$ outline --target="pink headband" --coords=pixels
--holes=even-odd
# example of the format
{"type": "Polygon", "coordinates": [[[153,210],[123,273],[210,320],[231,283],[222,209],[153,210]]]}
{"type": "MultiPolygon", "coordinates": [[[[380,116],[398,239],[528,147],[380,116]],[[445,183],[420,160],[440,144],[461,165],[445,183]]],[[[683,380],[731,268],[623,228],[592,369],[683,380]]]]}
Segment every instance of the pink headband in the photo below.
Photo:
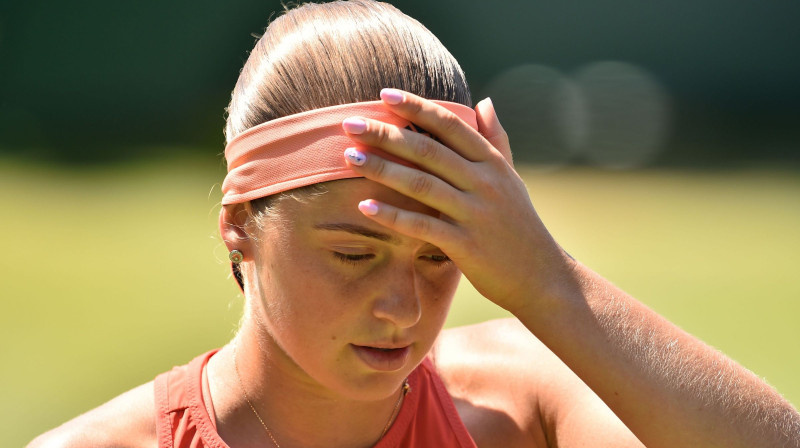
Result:
{"type": "MultiPolygon", "coordinates": [[[[309,111],[272,120],[249,129],[232,140],[224,150],[229,171],[222,185],[223,198],[221,204],[226,205],[245,202],[284,191],[317,183],[361,176],[347,167],[343,155],[345,149],[356,145],[343,131],[341,124],[347,117],[356,116],[374,119],[402,127],[409,127],[411,123],[390,112],[380,100],[334,106],[309,111]]],[[[463,105],[444,101],[433,101],[455,114],[473,128],[477,129],[475,110],[463,105]]],[[[382,157],[393,158],[371,147],[367,152],[380,153],[382,157]]]]}

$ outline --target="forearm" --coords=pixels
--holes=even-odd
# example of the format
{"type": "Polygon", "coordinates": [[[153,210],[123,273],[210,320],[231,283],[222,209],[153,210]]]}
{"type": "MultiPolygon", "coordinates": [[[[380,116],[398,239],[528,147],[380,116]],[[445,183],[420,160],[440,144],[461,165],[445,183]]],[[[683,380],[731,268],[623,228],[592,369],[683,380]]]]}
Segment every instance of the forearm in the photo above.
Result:
{"type": "Polygon", "coordinates": [[[360,209],[367,218],[390,229],[439,247],[484,296],[511,312],[590,386],[647,446],[800,446],[798,417],[795,410],[757,377],[688,335],[584,267],[567,260],[538,217],[523,182],[510,164],[510,145],[489,100],[480,102],[476,108],[477,132],[457,116],[438,105],[406,92],[390,91],[383,103],[390,111],[440,137],[441,142],[429,141],[373,119],[347,135],[358,143],[383,150],[422,168],[414,171],[373,154],[349,167],[359,174],[414,199],[438,212],[431,214],[415,212],[371,199],[360,209]]]}
{"type": "Polygon", "coordinates": [[[584,266],[575,262],[574,269],[560,280],[558,290],[550,294],[538,294],[536,298],[528,300],[526,308],[514,311],[520,321],[569,366],[588,386],[592,388],[647,447],[702,446],[749,447],[800,447],[800,414],[775,391],[752,373],[672,324],[584,266]]]}

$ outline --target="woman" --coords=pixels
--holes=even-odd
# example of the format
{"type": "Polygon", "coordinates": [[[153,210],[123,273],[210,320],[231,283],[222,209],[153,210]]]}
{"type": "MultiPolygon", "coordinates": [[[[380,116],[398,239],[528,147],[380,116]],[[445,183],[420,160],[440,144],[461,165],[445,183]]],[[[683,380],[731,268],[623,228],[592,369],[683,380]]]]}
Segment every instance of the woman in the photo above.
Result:
{"type": "Polygon", "coordinates": [[[251,53],[233,93],[226,127],[228,172],[219,227],[247,302],[241,328],[229,345],[175,369],[38,438],[30,446],[298,447],[512,446],[800,446],[800,419],[795,409],[758,378],[654,313],[572,258],[558,246],[539,219],[511,162],[510,146],[489,99],[472,108],[465,78],[456,61],[423,26],[385,3],[355,0],[297,7],[274,21],[251,53]],[[515,319],[441,331],[461,273],[487,298],[513,313],[515,319]]]}

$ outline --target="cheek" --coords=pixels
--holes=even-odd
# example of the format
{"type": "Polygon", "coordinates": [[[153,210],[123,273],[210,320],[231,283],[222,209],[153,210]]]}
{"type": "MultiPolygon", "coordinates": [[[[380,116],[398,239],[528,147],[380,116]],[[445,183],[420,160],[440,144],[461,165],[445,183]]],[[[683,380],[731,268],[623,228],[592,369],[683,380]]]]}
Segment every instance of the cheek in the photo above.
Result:
{"type": "MultiPolygon", "coordinates": [[[[272,272],[264,278],[270,283],[265,286],[265,298],[270,325],[281,334],[280,339],[290,337],[300,344],[316,339],[318,343],[346,339],[349,333],[361,323],[365,325],[371,319],[370,300],[380,295],[386,287],[386,279],[391,273],[383,269],[365,272],[342,267],[316,253],[302,254],[298,250],[284,256],[282,264],[272,265],[272,272]]],[[[424,266],[417,268],[417,292],[423,312],[421,332],[435,334],[440,330],[444,323],[461,276],[460,272],[454,265],[435,268],[424,266]]]]}
{"type": "Polygon", "coordinates": [[[317,257],[309,257],[303,262],[292,260],[274,270],[270,276],[272,283],[265,295],[270,313],[269,319],[278,318],[280,327],[291,327],[292,332],[307,336],[320,336],[327,333],[330,338],[340,337],[337,324],[351,315],[357,305],[357,298],[364,295],[360,288],[364,283],[337,272],[317,257]],[[302,328],[315,331],[297,331],[302,328]]]}
{"type": "Polygon", "coordinates": [[[437,322],[441,328],[446,318],[461,277],[461,273],[456,267],[445,267],[436,275],[427,277],[423,286],[425,290],[422,296],[426,298],[424,303],[426,316],[422,316],[427,320],[437,322]]]}
{"type": "Polygon", "coordinates": [[[451,264],[440,268],[431,276],[429,280],[431,287],[435,292],[438,297],[442,297],[449,302],[454,295],[462,276],[461,272],[455,265],[451,264]]]}

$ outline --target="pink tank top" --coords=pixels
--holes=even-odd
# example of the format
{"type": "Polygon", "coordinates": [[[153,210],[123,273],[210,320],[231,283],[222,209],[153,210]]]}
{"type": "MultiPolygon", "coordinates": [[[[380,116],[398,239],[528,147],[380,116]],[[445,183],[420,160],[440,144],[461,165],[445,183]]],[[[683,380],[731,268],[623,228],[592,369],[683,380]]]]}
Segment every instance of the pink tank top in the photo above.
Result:
{"type": "MultiPolygon", "coordinates": [[[[458,415],[452,400],[430,361],[426,359],[409,376],[410,391],[406,396],[396,419],[390,429],[374,448],[399,448],[429,446],[433,447],[476,448],[475,443],[458,415]]],[[[216,349],[196,358],[186,365],[177,367],[156,377],[154,384],[155,392],[157,433],[160,448],[229,448],[227,444],[221,439],[202,399],[202,370],[216,349]]]]}

